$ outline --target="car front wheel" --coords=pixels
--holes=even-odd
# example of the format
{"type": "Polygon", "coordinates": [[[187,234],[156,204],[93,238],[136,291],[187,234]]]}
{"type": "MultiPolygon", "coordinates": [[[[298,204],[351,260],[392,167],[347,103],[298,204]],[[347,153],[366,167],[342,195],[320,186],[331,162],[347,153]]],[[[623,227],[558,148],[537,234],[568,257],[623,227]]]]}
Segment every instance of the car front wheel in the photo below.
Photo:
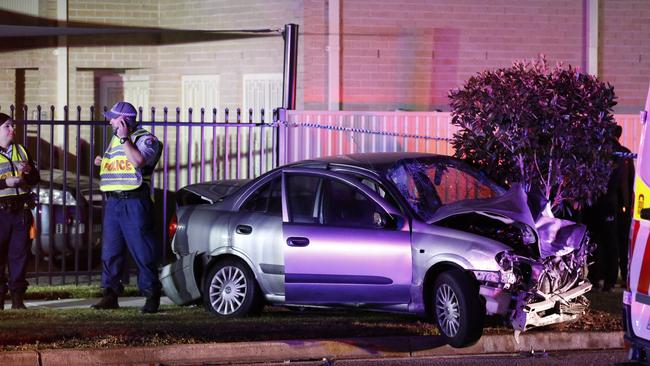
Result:
{"type": "Polygon", "coordinates": [[[431,310],[441,334],[451,346],[459,348],[468,346],[476,342],[482,335],[485,314],[484,307],[479,297],[477,287],[466,274],[460,271],[445,271],[435,279],[431,310]]]}
{"type": "Polygon", "coordinates": [[[232,259],[227,259],[218,262],[212,266],[205,279],[203,295],[204,305],[207,310],[216,315],[226,317],[236,317],[249,315],[257,313],[261,310],[261,305],[260,296],[254,276],[248,266],[240,261],[232,259]]]}

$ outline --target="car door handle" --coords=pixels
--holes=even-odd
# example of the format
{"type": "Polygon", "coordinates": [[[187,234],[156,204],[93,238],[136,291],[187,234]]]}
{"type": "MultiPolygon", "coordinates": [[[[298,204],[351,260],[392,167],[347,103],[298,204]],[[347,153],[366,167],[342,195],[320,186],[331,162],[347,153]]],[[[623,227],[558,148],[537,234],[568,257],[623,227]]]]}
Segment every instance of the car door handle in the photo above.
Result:
{"type": "Polygon", "coordinates": [[[287,239],[287,242],[288,246],[297,247],[304,247],[309,245],[309,239],[304,237],[291,237],[287,239]]]}
{"type": "Polygon", "coordinates": [[[253,230],[251,226],[247,225],[238,225],[236,228],[236,233],[238,234],[247,235],[251,234],[253,230]]]}

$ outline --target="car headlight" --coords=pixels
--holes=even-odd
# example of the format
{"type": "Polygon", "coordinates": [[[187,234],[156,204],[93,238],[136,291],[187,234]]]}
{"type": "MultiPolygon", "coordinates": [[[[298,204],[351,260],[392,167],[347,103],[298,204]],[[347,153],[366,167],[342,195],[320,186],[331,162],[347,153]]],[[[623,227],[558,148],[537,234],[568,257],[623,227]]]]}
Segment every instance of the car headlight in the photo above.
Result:
{"type": "MultiPolygon", "coordinates": [[[[62,190],[54,189],[52,191],[52,202],[50,202],[50,191],[42,188],[39,192],[39,203],[44,204],[63,205],[63,194],[64,194],[62,190]]],[[[66,191],[65,194],[65,202],[66,206],[74,206],[77,204],[76,200],[71,193],[66,191]]]]}

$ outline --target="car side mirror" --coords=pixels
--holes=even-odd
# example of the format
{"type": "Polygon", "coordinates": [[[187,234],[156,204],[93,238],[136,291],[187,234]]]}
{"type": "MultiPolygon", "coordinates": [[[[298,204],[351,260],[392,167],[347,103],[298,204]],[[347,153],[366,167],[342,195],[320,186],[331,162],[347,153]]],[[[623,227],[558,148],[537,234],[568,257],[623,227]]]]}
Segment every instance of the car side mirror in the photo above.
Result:
{"type": "Polygon", "coordinates": [[[640,217],[645,220],[650,220],[650,208],[642,208],[640,212],[640,217]]]}

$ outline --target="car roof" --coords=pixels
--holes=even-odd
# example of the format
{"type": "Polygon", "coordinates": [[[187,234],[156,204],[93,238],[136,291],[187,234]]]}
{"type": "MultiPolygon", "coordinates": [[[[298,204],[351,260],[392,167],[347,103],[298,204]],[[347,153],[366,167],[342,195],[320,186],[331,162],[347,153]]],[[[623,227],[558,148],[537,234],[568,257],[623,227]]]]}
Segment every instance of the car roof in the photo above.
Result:
{"type": "MultiPolygon", "coordinates": [[[[51,183],[58,188],[62,187],[65,181],[66,189],[75,189],[77,186],[77,182],[81,190],[86,190],[91,188],[90,181],[90,177],[86,175],[79,175],[78,173],[70,171],[62,171],[64,170],[53,168],[55,169],[44,169],[39,171],[41,187],[46,187],[51,183]],[[63,179],[65,174],[65,180],[63,179]]],[[[99,178],[94,178],[92,182],[92,190],[96,190],[99,191],[99,178]]]]}
{"type": "Polygon", "coordinates": [[[381,152],[379,153],[359,153],[324,157],[305,160],[290,164],[288,166],[301,166],[324,165],[331,164],[349,166],[367,169],[382,174],[391,167],[395,166],[397,162],[407,159],[430,158],[437,158],[449,160],[455,159],[449,156],[429,153],[407,152],[381,152]]]}

